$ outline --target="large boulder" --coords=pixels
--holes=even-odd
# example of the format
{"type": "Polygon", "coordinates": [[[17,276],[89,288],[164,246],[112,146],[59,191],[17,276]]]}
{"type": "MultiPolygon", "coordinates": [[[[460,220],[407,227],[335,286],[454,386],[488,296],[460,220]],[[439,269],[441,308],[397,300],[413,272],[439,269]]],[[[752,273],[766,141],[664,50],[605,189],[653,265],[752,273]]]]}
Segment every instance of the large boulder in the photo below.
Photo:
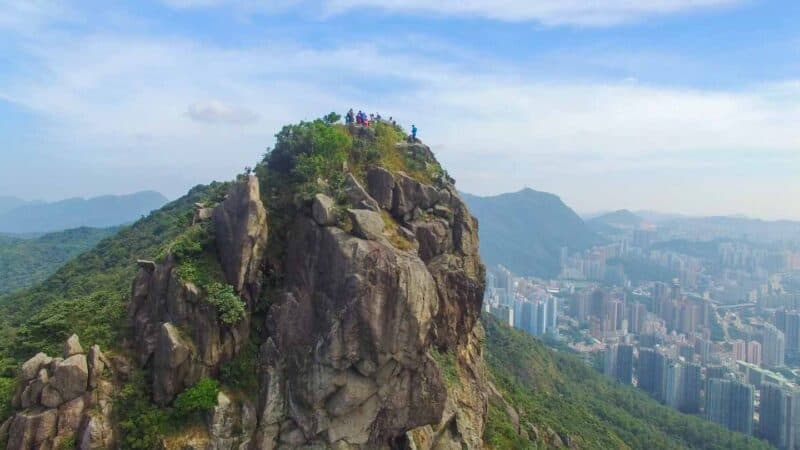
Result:
{"type": "Polygon", "coordinates": [[[198,380],[200,373],[192,373],[192,366],[187,363],[192,353],[192,344],[184,339],[178,329],[171,323],[167,322],[162,324],[158,341],[155,351],[153,369],[153,401],[161,405],[165,405],[172,401],[175,395],[198,380]]]}
{"type": "Polygon", "coordinates": [[[367,188],[369,193],[377,202],[381,207],[387,210],[392,208],[393,197],[395,185],[394,177],[391,172],[384,168],[379,166],[371,166],[366,172],[367,188]]]}
{"type": "Polygon", "coordinates": [[[437,189],[430,185],[424,184],[401,172],[396,175],[396,181],[393,194],[392,211],[396,218],[405,218],[417,208],[424,210],[431,208],[439,201],[439,195],[437,189]]]}
{"type": "Polygon", "coordinates": [[[368,210],[358,209],[348,209],[347,212],[352,223],[352,230],[353,234],[363,239],[372,240],[380,240],[384,239],[383,232],[385,225],[382,217],[380,213],[368,210]]]}
{"type": "Polygon", "coordinates": [[[21,379],[28,380],[35,378],[42,367],[50,364],[53,359],[45,354],[40,352],[28,360],[22,365],[20,375],[21,379]]]}
{"type": "MultiPolygon", "coordinates": [[[[77,336],[72,335],[64,345],[66,359],[51,358],[39,353],[24,364],[14,406],[18,410],[6,423],[3,430],[8,437],[7,449],[14,450],[71,448],[74,444],[80,449],[105,449],[114,447],[112,419],[113,415],[113,396],[119,387],[115,382],[114,370],[97,345],[91,346],[88,356],[83,353],[77,336]],[[102,440],[87,438],[87,429],[96,430],[98,423],[103,424],[102,440]],[[38,372],[33,379],[24,380],[38,366],[38,372]]],[[[118,362],[123,360],[123,356],[117,356],[118,362]]],[[[4,433],[0,432],[1,441],[4,433]]]]}
{"type": "Polygon", "coordinates": [[[67,340],[64,346],[63,354],[63,358],[68,358],[75,355],[85,353],[76,334],[72,334],[67,340]]]}
{"type": "Polygon", "coordinates": [[[344,191],[349,203],[355,208],[360,209],[368,209],[374,211],[379,211],[380,208],[376,200],[370,196],[358,180],[354,177],[352,173],[347,173],[345,176],[345,180],[344,191]]]}
{"type": "Polygon", "coordinates": [[[326,226],[335,225],[337,222],[335,202],[331,198],[324,194],[318,192],[315,196],[312,202],[312,216],[319,225],[326,226]]]}
{"type": "MultiPolygon", "coordinates": [[[[76,354],[62,361],[55,366],[54,373],[48,386],[59,393],[62,404],[84,394],[88,389],[89,374],[87,360],[86,356],[82,354],[76,354]]],[[[45,406],[59,406],[50,404],[45,406]]]]}
{"type": "Polygon", "coordinates": [[[260,265],[267,238],[267,214],[260,196],[258,179],[251,175],[245,181],[234,184],[226,199],[215,208],[212,216],[219,258],[228,282],[234,286],[237,292],[252,301],[252,293],[245,289],[247,283],[257,283],[260,265]]]}

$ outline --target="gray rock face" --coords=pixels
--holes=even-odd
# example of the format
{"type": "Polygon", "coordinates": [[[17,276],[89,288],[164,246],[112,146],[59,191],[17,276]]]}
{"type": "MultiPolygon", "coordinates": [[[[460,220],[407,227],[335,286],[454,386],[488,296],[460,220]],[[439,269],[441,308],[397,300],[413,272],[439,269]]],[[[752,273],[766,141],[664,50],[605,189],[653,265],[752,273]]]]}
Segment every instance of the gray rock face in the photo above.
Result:
{"type": "Polygon", "coordinates": [[[423,210],[431,208],[435,205],[438,200],[438,192],[434,187],[420,183],[402,172],[397,174],[392,205],[392,213],[399,218],[404,218],[416,208],[423,210]]]}
{"type": "Polygon", "coordinates": [[[354,209],[348,209],[347,212],[352,222],[353,228],[353,234],[363,239],[372,240],[380,240],[384,239],[383,233],[384,227],[384,223],[383,219],[379,213],[368,210],[354,209]]]}
{"type": "Polygon", "coordinates": [[[87,360],[87,356],[77,351],[80,347],[77,336],[73,335],[65,344],[65,354],[74,353],[65,359],[53,359],[39,353],[24,364],[17,392],[18,402],[14,405],[20,410],[7,422],[8,450],[49,449],[61,448],[72,442],[77,443],[80,449],[114,448],[113,428],[111,424],[114,388],[112,370],[97,346],[93,346],[90,352],[91,364],[87,360]],[[90,432],[87,438],[87,429],[102,423],[105,431],[101,441],[96,440],[90,432]],[[90,384],[90,371],[94,381],[90,384]],[[36,367],[38,372],[31,375],[36,367]],[[100,369],[101,362],[105,367],[100,369]]]}
{"type": "Polygon", "coordinates": [[[202,374],[200,370],[195,369],[194,365],[187,363],[192,353],[191,343],[187,343],[173,324],[168,322],[162,324],[155,351],[153,369],[154,374],[153,395],[153,401],[162,405],[169,403],[179,392],[197,382],[202,374]]]}
{"type": "Polygon", "coordinates": [[[224,450],[235,449],[248,450],[253,433],[256,427],[257,419],[254,406],[248,401],[233,401],[225,392],[219,391],[217,401],[217,405],[214,409],[209,421],[209,444],[207,448],[214,450],[224,450]]]}
{"type": "Polygon", "coordinates": [[[90,415],[81,433],[78,442],[78,450],[96,450],[114,448],[114,433],[111,422],[106,417],[100,416],[90,415]]]}
{"type": "Polygon", "coordinates": [[[63,356],[65,359],[75,355],[84,353],[83,349],[76,334],[72,334],[67,340],[64,347],[63,356]]]}
{"type": "Polygon", "coordinates": [[[22,379],[27,380],[31,379],[36,377],[42,367],[48,365],[53,359],[45,354],[40,352],[33,357],[27,361],[22,365],[20,375],[22,379]]]}
{"type": "MultiPolygon", "coordinates": [[[[182,281],[175,271],[176,261],[168,256],[164,262],[156,265],[152,270],[141,269],[133,283],[129,312],[134,330],[134,345],[140,365],[144,366],[153,361],[153,400],[162,406],[171,402],[175,395],[204,377],[216,374],[222,364],[232,359],[247,340],[250,331],[249,314],[237,324],[226,324],[220,321],[216,308],[205,299],[205,294],[192,284],[182,281]]],[[[267,231],[266,212],[260,198],[258,181],[253,175],[246,180],[235,184],[225,200],[216,207],[213,216],[216,244],[219,260],[227,279],[250,309],[260,290],[261,266],[266,243],[267,231]]]]}
{"type": "Polygon", "coordinates": [[[266,245],[267,235],[267,222],[266,211],[261,201],[258,179],[251,175],[246,181],[235,184],[228,196],[220,205],[216,207],[212,216],[216,235],[217,248],[221,264],[229,283],[233,285],[237,292],[248,300],[253,298],[250,291],[253,287],[246,284],[256,282],[262,255],[266,245]]]}
{"type": "Polygon", "coordinates": [[[260,448],[272,448],[288,438],[299,439],[301,430],[305,445],[329,446],[339,441],[368,448],[380,448],[410,428],[438,421],[445,401],[445,388],[433,361],[426,355],[438,302],[435,283],[424,264],[416,255],[398,251],[384,240],[366,240],[332,227],[320,227],[309,219],[302,218],[293,226],[294,234],[287,251],[287,294],[272,307],[269,326],[275,339],[268,364],[262,368],[268,389],[261,396],[260,417],[273,417],[259,422],[260,448]],[[310,355],[305,349],[314,349],[310,355]]]}
{"type": "Polygon", "coordinates": [[[49,386],[55,389],[60,395],[62,402],[71,400],[87,392],[89,375],[86,356],[82,354],[76,354],[59,363],[55,367],[54,374],[50,381],[49,386]]]}
{"type": "Polygon", "coordinates": [[[378,166],[373,166],[368,169],[366,175],[368,192],[377,202],[382,209],[391,210],[395,185],[394,177],[390,171],[378,166]]]}
{"type": "Polygon", "coordinates": [[[375,211],[381,210],[378,204],[367,192],[355,177],[351,173],[347,173],[345,181],[345,193],[350,204],[351,204],[358,209],[367,209],[375,211]]]}
{"type": "Polygon", "coordinates": [[[14,416],[10,425],[7,449],[12,450],[21,449],[36,449],[51,448],[52,441],[56,434],[58,417],[56,409],[47,409],[49,410],[31,411],[25,411],[18,413],[14,416]]]}
{"type": "Polygon", "coordinates": [[[337,220],[334,201],[326,195],[320,193],[315,195],[312,205],[312,216],[319,225],[325,226],[336,225],[337,220]]]}
{"type": "Polygon", "coordinates": [[[97,345],[91,347],[87,356],[87,360],[89,372],[89,388],[96,388],[99,382],[104,375],[106,368],[110,368],[110,363],[97,345]]]}
{"type": "Polygon", "coordinates": [[[353,225],[352,235],[334,227],[319,227],[318,222],[300,217],[292,227],[287,257],[285,293],[277,298],[270,311],[268,325],[272,339],[262,350],[262,389],[256,445],[258,449],[307,446],[325,448],[389,448],[395,440],[412,431],[439,436],[426,442],[449,442],[453,448],[480,448],[488,398],[481,394],[483,375],[479,324],[476,328],[483,291],[483,267],[477,252],[477,224],[452,188],[434,189],[402,174],[394,174],[376,167],[367,171],[368,195],[397,221],[408,225],[412,251],[397,249],[384,237],[384,221],[380,213],[361,208],[347,210],[353,225]],[[443,382],[439,368],[427,352],[433,344],[457,354],[465,388],[451,391],[443,382]],[[446,439],[441,430],[455,429],[459,432],[446,439]]]}

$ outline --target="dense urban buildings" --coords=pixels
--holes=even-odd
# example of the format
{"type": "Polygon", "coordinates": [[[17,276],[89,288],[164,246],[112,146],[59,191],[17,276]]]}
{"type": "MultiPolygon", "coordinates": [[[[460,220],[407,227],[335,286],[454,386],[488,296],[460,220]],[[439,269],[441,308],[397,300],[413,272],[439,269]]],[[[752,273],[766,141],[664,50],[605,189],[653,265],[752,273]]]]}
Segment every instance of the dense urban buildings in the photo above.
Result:
{"type": "Polygon", "coordinates": [[[741,242],[723,242],[684,254],[686,243],[677,249],[658,244],[664,240],[658,229],[635,229],[625,239],[573,254],[565,247],[561,252],[561,275],[554,280],[519,277],[502,267],[491,268],[487,277],[486,309],[508,324],[583,355],[611,379],[641,389],[664,404],[688,414],[698,415],[735,431],[754,435],[784,449],[799,448],[800,419],[797,384],[800,379],[800,274],[794,280],[790,274],[800,270],[800,253],[760,248],[741,242]]]}

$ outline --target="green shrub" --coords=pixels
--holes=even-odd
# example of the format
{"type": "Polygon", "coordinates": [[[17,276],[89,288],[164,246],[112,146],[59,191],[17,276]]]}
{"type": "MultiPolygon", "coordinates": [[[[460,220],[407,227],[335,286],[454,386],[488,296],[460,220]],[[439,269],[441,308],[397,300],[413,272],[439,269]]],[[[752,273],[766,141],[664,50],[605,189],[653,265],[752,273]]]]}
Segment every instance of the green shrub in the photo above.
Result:
{"type": "Polygon", "coordinates": [[[216,307],[220,319],[224,323],[231,325],[237,323],[244,318],[246,311],[246,305],[236,294],[232,286],[226,283],[214,282],[206,287],[207,295],[207,301],[216,307]]]}
{"type": "Polygon", "coordinates": [[[58,448],[58,450],[74,450],[77,446],[76,440],[75,436],[70,436],[59,443],[58,448]]]}
{"type": "Polygon", "coordinates": [[[120,443],[121,448],[135,450],[151,450],[163,448],[162,440],[169,426],[170,420],[170,415],[168,410],[158,408],[150,402],[147,383],[142,372],[136,371],[128,384],[124,385],[115,398],[115,411],[121,432],[120,443]]]}
{"type": "Polygon", "coordinates": [[[194,385],[178,395],[173,404],[175,417],[188,417],[206,411],[212,410],[217,404],[217,397],[219,390],[219,384],[216,380],[209,378],[204,378],[194,385]]]}
{"type": "Polygon", "coordinates": [[[200,224],[192,225],[187,228],[163,249],[159,255],[161,260],[168,253],[172,253],[179,261],[191,258],[200,254],[210,247],[213,242],[213,235],[211,227],[211,222],[207,222],[200,224]]]}
{"type": "Polygon", "coordinates": [[[12,397],[14,393],[15,383],[15,379],[11,378],[0,377],[0,423],[4,422],[11,414],[12,411],[10,406],[12,397]]]}
{"type": "Polygon", "coordinates": [[[323,117],[323,121],[327,124],[333,124],[339,122],[341,119],[341,115],[338,114],[334,112],[332,112],[323,117]]]}
{"type": "Polygon", "coordinates": [[[431,355],[435,361],[445,382],[448,387],[454,387],[461,383],[456,365],[457,363],[454,354],[450,352],[442,353],[435,348],[431,349],[431,355]]]}
{"type": "Polygon", "coordinates": [[[234,359],[223,365],[220,371],[220,380],[226,386],[241,392],[248,393],[253,393],[258,391],[258,379],[257,375],[258,371],[258,347],[253,342],[248,342],[234,359]]]}

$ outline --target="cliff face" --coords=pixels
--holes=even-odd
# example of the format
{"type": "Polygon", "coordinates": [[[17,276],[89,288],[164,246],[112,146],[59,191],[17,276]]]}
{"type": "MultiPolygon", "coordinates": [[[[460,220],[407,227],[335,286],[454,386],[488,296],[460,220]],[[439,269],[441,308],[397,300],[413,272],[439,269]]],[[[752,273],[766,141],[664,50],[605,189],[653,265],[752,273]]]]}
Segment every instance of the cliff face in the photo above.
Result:
{"type": "MultiPolygon", "coordinates": [[[[153,401],[160,405],[168,405],[177,394],[205,377],[216,376],[221,365],[235,357],[249,337],[251,315],[245,314],[236,324],[227,324],[221,319],[219,309],[205,298],[206,294],[194,283],[181,279],[175,256],[170,253],[161,264],[144,261],[133,285],[129,311],[133,328],[135,353],[140,365],[151,368],[153,375],[153,401]]],[[[267,237],[266,211],[261,201],[257,179],[251,176],[233,186],[226,199],[209,214],[197,214],[201,217],[210,215],[216,250],[212,256],[217,259],[226,280],[251,310],[260,290],[260,266],[267,237]]]]}
{"type": "MultiPolygon", "coordinates": [[[[482,353],[483,330],[478,320],[481,308],[484,269],[478,254],[477,224],[446,175],[431,179],[384,167],[381,160],[365,163],[350,156],[328,179],[312,178],[312,195],[300,195],[280,177],[290,180],[307,149],[301,145],[298,154],[277,153],[263,163],[259,176],[241,177],[217,206],[199,205],[187,238],[169,248],[158,262],[140,261],[128,308],[132,338],[125,347],[134,363],[147,372],[152,402],[168,407],[180,393],[204,379],[215,377],[248,346],[258,347],[255,369],[257,385],[244,392],[226,388],[217,394],[216,407],[206,413],[203,431],[177,432],[162,441],[166,448],[228,449],[331,448],[341,449],[410,448],[418,449],[481,448],[489,391],[482,353]]],[[[10,421],[13,437],[9,449],[52,448],[61,432],[62,415],[45,419],[27,417],[45,400],[36,377],[50,379],[67,360],[54,363],[39,354],[20,389],[19,413],[10,421]]],[[[73,434],[80,448],[109,448],[119,446],[111,432],[84,443],[84,436],[96,427],[90,413],[81,413],[73,434]]],[[[439,167],[426,145],[391,142],[391,156],[431,167],[439,167]]],[[[65,402],[100,389],[88,374],[79,394],[59,397],[65,402]]],[[[352,128],[346,132],[359,137],[353,148],[375,141],[375,134],[352,128]]],[[[124,381],[127,364],[120,361],[123,370],[108,364],[107,377],[124,381]]],[[[99,428],[113,430],[113,416],[109,412],[99,428]]]]}
{"type": "MultiPolygon", "coordinates": [[[[478,346],[480,333],[474,325],[481,307],[483,268],[477,254],[477,225],[451,186],[436,188],[418,182],[403,174],[393,174],[378,166],[367,170],[367,188],[352,184],[360,193],[363,209],[349,209],[353,233],[302,213],[298,216],[287,239],[286,282],[278,294],[268,316],[269,338],[262,348],[262,391],[260,397],[257,448],[273,448],[315,444],[343,448],[412,447],[415,434],[426,438],[417,440],[422,448],[478,445],[478,441],[465,442],[464,434],[480,434],[487,401],[477,394],[464,406],[475,411],[458,418],[452,395],[482,381],[478,346]],[[453,387],[451,393],[432,352],[448,355],[463,387],[453,387]],[[391,236],[402,236],[402,249],[391,243],[391,236]],[[407,432],[428,425],[428,430],[407,432]]],[[[311,211],[323,209],[327,199],[317,197],[311,211]]]]}

